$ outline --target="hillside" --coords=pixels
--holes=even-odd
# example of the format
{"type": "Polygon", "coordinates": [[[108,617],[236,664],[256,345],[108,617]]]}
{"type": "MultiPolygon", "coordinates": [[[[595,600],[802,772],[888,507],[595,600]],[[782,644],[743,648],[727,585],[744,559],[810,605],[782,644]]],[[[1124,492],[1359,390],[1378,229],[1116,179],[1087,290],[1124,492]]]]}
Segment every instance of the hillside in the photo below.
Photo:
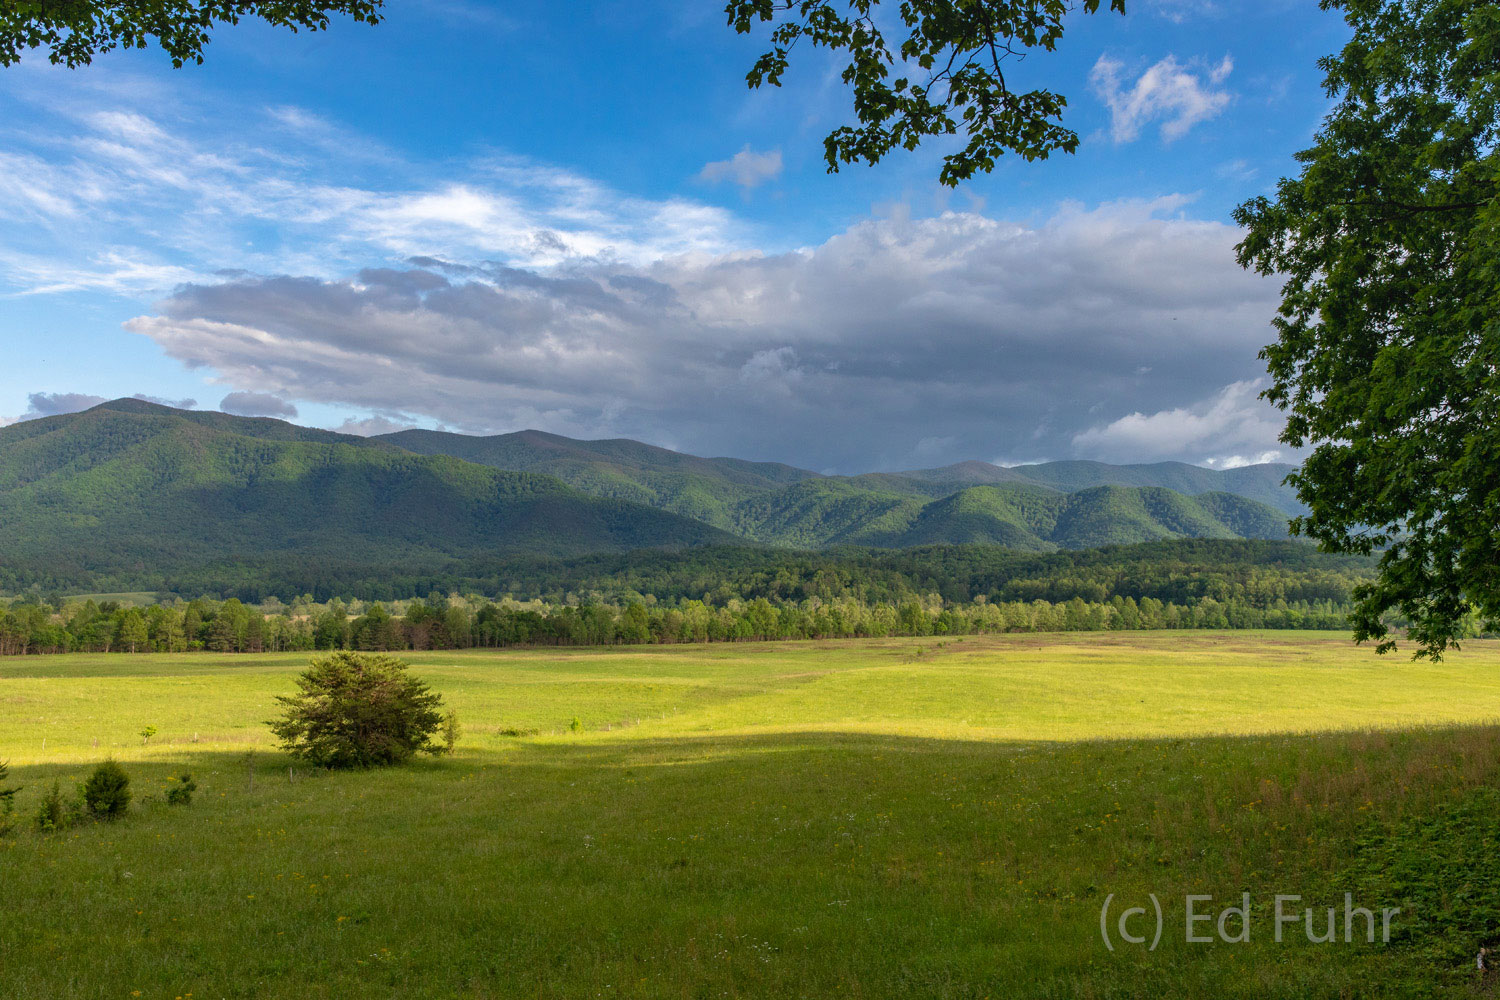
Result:
{"type": "Polygon", "coordinates": [[[279,555],[395,563],[408,558],[520,551],[559,554],[726,541],[730,536],[698,522],[652,508],[584,494],[551,477],[499,470],[446,457],[419,456],[380,442],[295,427],[279,421],[180,411],[125,399],[80,413],[28,421],[0,431],[0,566],[43,565],[60,575],[260,560],[279,555]]]}
{"type": "Polygon", "coordinates": [[[531,430],[504,435],[481,437],[415,429],[382,436],[374,440],[424,455],[446,455],[501,469],[548,474],[592,495],[645,504],[732,531],[738,522],[733,509],[745,499],[770,493],[818,475],[782,464],[751,462],[728,458],[702,458],[628,440],[581,441],[531,430]]]}
{"type": "Polygon", "coordinates": [[[1120,466],[1094,462],[1058,462],[1009,468],[973,461],[936,469],[830,477],[780,464],[692,456],[628,440],[580,441],[532,430],[486,438],[411,429],[374,440],[425,454],[444,454],[500,468],[550,474],[587,493],[651,505],[769,544],[805,547],[839,544],[900,545],[977,542],[1038,550],[1134,542],[1174,537],[1285,538],[1285,516],[1302,511],[1293,492],[1280,484],[1291,466],[1264,465],[1221,471],[1178,463],[1120,466]],[[969,493],[975,488],[1005,487],[1000,493],[969,493]]]}
{"type": "Polygon", "coordinates": [[[1095,548],[1177,538],[1235,539],[1285,539],[1285,519],[1264,504],[1227,494],[1208,494],[1193,498],[1164,488],[1104,486],[1065,494],[1034,485],[1011,484],[1003,486],[975,486],[925,505],[905,529],[889,534],[867,533],[859,539],[866,544],[897,548],[939,544],[989,544],[1030,551],[1095,548]]]}
{"type": "Polygon", "coordinates": [[[792,548],[982,545],[1036,552],[1180,539],[1284,539],[1285,515],[1253,499],[1220,490],[1191,495],[1161,486],[1099,485],[1072,491],[1016,477],[1047,475],[1063,487],[1122,468],[1139,479],[1170,472],[1188,486],[1220,484],[1223,474],[1191,467],[1111,467],[1069,462],[1015,471],[977,463],[905,474],[831,477],[772,463],[697,458],[629,441],[580,442],[535,431],[484,439],[416,430],[373,440],[222,413],[177,410],[135,400],[119,400],[88,411],[18,423],[0,432],[0,588],[37,582],[70,587],[98,578],[124,582],[218,575],[226,584],[302,562],[325,574],[358,575],[376,567],[426,567],[508,553],[547,556],[741,542],[792,548]]]}

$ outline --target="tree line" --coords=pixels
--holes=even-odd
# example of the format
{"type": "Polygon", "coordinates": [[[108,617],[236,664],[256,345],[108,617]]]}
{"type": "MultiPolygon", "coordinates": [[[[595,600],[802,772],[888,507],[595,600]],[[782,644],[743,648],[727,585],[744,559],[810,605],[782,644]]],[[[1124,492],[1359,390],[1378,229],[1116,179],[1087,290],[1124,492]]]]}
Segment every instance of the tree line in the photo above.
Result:
{"type": "Polygon", "coordinates": [[[849,597],[774,602],[766,598],[731,598],[718,606],[694,598],[671,604],[651,602],[561,604],[436,594],[387,606],[382,602],[313,601],[309,594],[288,605],[251,606],[233,597],[223,602],[204,598],[138,607],[89,599],[56,607],[31,597],[12,604],[0,618],[0,656],[69,652],[126,653],[202,651],[232,653],[353,649],[374,651],[704,642],[1044,632],[1184,629],[1346,629],[1348,606],[1336,601],[1274,601],[1262,608],[1238,599],[1200,598],[1185,604],[1118,596],[1102,601],[1070,600],[948,603],[935,593],[897,603],[870,603],[849,597]]]}

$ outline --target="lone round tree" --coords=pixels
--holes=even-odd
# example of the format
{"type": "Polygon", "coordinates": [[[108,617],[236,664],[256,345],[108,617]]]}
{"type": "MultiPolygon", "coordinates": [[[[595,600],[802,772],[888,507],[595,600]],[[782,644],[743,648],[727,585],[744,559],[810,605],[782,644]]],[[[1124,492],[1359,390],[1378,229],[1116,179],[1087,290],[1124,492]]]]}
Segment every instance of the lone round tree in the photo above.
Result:
{"type": "Polygon", "coordinates": [[[277,698],[287,709],[281,719],[268,723],[286,751],[310,763],[331,768],[362,768],[406,762],[418,752],[440,754],[445,748],[431,739],[443,723],[442,699],[423,682],[409,675],[405,661],[387,655],[341,651],[313,659],[310,668],[298,677],[299,694],[277,698]]]}

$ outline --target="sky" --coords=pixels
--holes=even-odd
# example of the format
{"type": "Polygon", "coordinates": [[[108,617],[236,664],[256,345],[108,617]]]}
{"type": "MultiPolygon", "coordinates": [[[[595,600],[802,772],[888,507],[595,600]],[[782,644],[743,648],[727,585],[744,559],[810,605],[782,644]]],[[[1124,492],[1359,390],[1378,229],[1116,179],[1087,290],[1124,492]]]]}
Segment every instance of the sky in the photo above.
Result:
{"type": "Polygon", "coordinates": [[[130,396],[369,434],[417,425],[483,435],[533,428],[585,439],[627,437],[698,454],[781,461],[831,474],[932,467],[972,459],[1008,464],[1079,458],[1115,462],[1183,461],[1219,468],[1299,457],[1278,441],[1282,417],[1259,398],[1279,283],[1237,267],[1232,209],[1290,174],[1327,108],[1315,62],[1345,39],[1343,22],[1308,1],[1133,0],[1127,15],[1074,13],[1057,52],[1033,54],[1007,68],[1013,86],[1047,86],[1069,97],[1064,123],[1083,137],[1079,152],[1028,165],[1013,156],[953,191],[936,183],[947,141],[827,174],[821,138],[852,114],[834,56],[800,49],[783,87],[749,91],[743,79],[766,37],[735,35],[716,2],[573,3],[388,0],[386,21],[294,35],[252,23],[217,31],[204,64],[175,70],[159,50],[108,53],[76,71],[53,67],[37,52],[0,76],[0,425],[130,396]]]}

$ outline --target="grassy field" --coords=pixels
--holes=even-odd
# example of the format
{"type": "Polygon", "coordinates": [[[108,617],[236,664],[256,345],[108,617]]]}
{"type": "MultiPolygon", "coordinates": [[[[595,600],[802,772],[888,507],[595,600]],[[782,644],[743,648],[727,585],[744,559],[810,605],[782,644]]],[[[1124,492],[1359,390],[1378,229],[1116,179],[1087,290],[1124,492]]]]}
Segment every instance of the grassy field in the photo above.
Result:
{"type": "Polygon", "coordinates": [[[378,773],[332,774],[290,768],[264,727],[306,656],[79,656],[0,661],[0,759],[10,758],[25,815],[54,778],[71,785],[108,754],[127,766],[139,799],[127,819],[46,836],[26,830],[0,844],[0,998],[226,997],[1267,997],[1488,995],[1493,985],[1472,969],[1477,945],[1500,943],[1500,883],[1488,874],[1500,835],[1500,643],[1474,643],[1437,665],[1380,657],[1331,635],[1239,633],[1111,634],[408,655],[415,671],[449,699],[466,724],[457,755],[378,773]],[[1300,893],[1302,906],[1342,904],[1346,890],[1364,907],[1402,906],[1391,944],[1308,943],[1299,923],[1273,941],[1272,896],[1300,893]],[[1199,912],[1238,903],[1253,897],[1249,943],[1185,941],[1185,895],[1213,895],[1199,912]],[[1164,907],[1164,932],[1156,950],[1120,941],[1112,915],[1153,895],[1164,907]],[[201,787],[191,808],[161,805],[164,782],[186,768],[201,787]],[[1111,894],[1113,949],[1100,938],[1100,910],[1111,894]]]}

